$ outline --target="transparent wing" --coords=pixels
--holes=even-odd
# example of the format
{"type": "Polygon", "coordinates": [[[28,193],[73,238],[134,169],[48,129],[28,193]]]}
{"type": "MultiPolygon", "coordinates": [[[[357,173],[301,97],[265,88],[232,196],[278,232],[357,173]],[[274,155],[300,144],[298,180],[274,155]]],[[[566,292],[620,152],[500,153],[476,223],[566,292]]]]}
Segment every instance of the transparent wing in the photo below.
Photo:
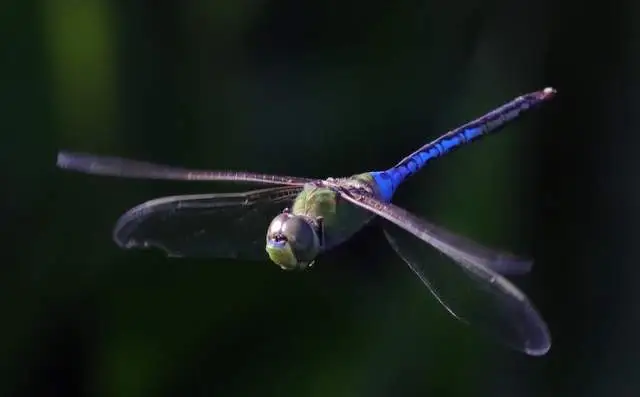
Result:
{"type": "Polygon", "coordinates": [[[305,183],[313,181],[314,179],[287,176],[283,176],[236,171],[193,170],[116,157],[99,156],[90,154],[60,151],[57,158],[57,166],[62,169],[91,174],[127,178],[176,180],[185,181],[216,181],[247,182],[263,184],[272,184],[294,186],[301,186],[305,183]]]}
{"type": "Polygon", "coordinates": [[[503,275],[521,275],[530,271],[534,263],[530,260],[521,258],[510,253],[491,249],[483,246],[465,237],[453,233],[443,228],[428,222],[393,204],[383,202],[369,196],[350,196],[342,196],[358,205],[400,226],[437,249],[457,262],[466,263],[472,263],[476,266],[481,266],[503,275]]]}
{"type": "Polygon", "coordinates": [[[549,349],[551,344],[550,335],[546,324],[536,309],[526,296],[510,282],[496,272],[495,269],[522,269],[526,267],[510,254],[494,254],[492,262],[487,262],[486,256],[478,258],[476,251],[478,245],[472,244],[467,252],[467,239],[458,238],[452,239],[449,232],[442,234],[443,230],[392,204],[382,202],[372,197],[350,195],[343,193],[343,197],[353,203],[369,210],[392,223],[385,226],[385,233],[393,248],[452,315],[462,321],[476,326],[495,337],[504,344],[531,355],[544,355],[549,349]],[[424,242],[434,247],[455,261],[458,266],[434,257],[424,242]]]}
{"type": "Polygon", "coordinates": [[[239,193],[230,193],[187,195],[158,198],[136,206],[120,217],[114,229],[113,236],[115,242],[122,248],[159,248],[169,256],[178,257],[209,258],[227,258],[259,261],[268,259],[265,249],[265,241],[267,229],[272,218],[288,206],[302,189],[301,187],[278,187],[239,193]]]}

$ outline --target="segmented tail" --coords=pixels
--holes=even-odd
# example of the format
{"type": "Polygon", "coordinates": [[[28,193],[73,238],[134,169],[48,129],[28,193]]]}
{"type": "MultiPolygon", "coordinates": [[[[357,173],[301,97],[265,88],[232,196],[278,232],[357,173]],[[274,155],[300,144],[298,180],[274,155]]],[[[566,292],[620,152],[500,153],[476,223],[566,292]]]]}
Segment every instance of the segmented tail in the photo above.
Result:
{"type": "Polygon", "coordinates": [[[429,161],[490,133],[498,130],[525,111],[538,105],[552,98],[556,92],[552,87],[547,88],[518,97],[481,117],[448,132],[437,139],[423,146],[386,171],[370,172],[378,186],[379,192],[384,200],[389,201],[398,187],[406,178],[422,169],[429,161]]]}

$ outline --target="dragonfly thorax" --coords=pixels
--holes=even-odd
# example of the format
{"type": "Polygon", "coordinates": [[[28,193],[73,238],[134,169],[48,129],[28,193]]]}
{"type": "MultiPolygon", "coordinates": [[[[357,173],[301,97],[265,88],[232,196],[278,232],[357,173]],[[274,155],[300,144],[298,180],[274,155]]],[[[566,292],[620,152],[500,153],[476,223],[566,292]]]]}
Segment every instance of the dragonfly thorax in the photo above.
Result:
{"type": "Polygon", "coordinates": [[[304,216],[292,214],[288,211],[284,211],[273,219],[268,228],[266,239],[266,250],[271,260],[285,270],[303,269],[309,266],[320,252],[321,246],[317,226],[314,221],[304,216]]]}

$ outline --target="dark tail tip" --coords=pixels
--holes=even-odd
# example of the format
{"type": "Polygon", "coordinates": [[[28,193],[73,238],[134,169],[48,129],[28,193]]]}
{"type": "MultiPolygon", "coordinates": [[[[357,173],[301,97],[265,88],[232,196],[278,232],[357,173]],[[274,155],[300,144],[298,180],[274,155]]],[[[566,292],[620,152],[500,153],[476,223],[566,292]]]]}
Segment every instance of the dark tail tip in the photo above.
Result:
{"type": "Polygon", "coordinates": [[[556,89],[555,89],[551,87],[546,87],[540,92],[540,96],[542,100],[550,99],[555,96],[557,92],[556,89]]]}

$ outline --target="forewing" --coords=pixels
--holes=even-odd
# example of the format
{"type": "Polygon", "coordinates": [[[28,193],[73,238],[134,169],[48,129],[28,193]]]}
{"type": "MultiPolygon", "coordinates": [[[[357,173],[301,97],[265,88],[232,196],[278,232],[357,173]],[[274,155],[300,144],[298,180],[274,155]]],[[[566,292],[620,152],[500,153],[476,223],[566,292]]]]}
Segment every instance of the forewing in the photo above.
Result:
{"type": "Polygon", "coordinates": [[[97,175],[127,178],[175,180],[180,181],[218,181],[241,182],[264,184],[272,184],[294,186],[301,186],[314,179],[297,177],[254,173],[238,171],[195,170],[115,157],[101,156],[83,153],[60,151],[57,158],[57,166],[62,169],[97,175]]]}
{"type": "Polygon", "coordinates": [[[276,215],[289,205],[302,189],[301,187],[278,187],[239,193],[230,193],[187,195],[158,198],[136,206],[120,217],[114,229],[113,236],[116,243],[123,248],[159,248],[169,256],[178,257],[207,258],[226,258],[259,261],[268,260],[265,248],[266,233],[270,222],[276,215]]]}
{"type": "Polygon", "coordinates": [[[484,267],[500,274],[509,275],[525,274],[531,270],[533,264],[531,260],[521,258],[509,253],[488,248],[481,245],[465,237],[453,233],[443,228],[428,222],[418,217],[402,208],[390,203],[383,202],[367,195],[348,195],[343,193],[343,197],[364,208],[398,225],[434,247],[457,262],[470,263],[484,267]]]}
{"type": "MultiPolygon", "coordinates": [[[[490,267],[485,265],[486,260],[479,261],[474,248],[466,252],[465,239],[451,239],[452,233],[441,234],[443,229],[437,228],[405,210],[390,203],[385,203],[368,196],[352,196],[342,195],[348,200],[373,212],[391,222],[385,228],[385,233],[394,249],[453,316],[485,331],[512,348],[534,355],[543,355],[549,350],[551,343],[549,332],[546,324],[534,306],[520,290],[490,267]],[[428,243],[455,261],[458,266],[434,256],[423,242],[428,243]]],[[[494,254],[494,261],[512,262],[516,258],[508,254],[494,254]]],[[[504,264],[492,268],[505,268],[504,264]]],[[[512,269],[510,264],[506,268],[512,269]]]]}

